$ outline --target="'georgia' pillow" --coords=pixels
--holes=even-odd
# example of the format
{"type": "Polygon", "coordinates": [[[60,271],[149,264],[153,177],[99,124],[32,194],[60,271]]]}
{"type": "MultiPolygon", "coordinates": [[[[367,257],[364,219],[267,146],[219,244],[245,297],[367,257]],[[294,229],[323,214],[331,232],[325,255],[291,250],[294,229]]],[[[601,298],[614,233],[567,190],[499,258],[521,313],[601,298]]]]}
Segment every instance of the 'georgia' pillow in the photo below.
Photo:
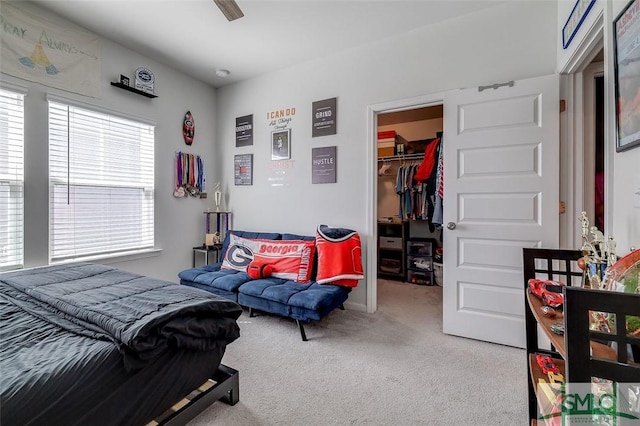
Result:
{"type": "Polygon", "coordinates": [[[272,271],[271,276],[300,282],[308,282],[311,276],[315,246],[315,241],[289,240],[273,240],[247,239],[230,234],[229,245],[221,266],[222,269],[231,269],[246,272],[249,264],[253,261],[271,266],[272,271]]]}

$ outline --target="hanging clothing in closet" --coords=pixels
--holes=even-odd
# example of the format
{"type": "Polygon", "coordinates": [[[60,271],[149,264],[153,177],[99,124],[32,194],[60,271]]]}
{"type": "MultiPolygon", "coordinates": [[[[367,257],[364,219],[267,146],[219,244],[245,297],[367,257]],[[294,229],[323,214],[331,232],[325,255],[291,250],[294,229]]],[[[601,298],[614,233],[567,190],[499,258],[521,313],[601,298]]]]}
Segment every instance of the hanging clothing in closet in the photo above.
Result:
{"type": "Polygon", "coordinates": [[[396,182],[396,192],[399,197],[399,217],[402,219],[423,220],[435,225],[442,225],[442,201],[443,195],[441,186],[443,182],[442,176],[443,166],[441,143],[441,138],[434,138],[425,149],[425,156],[420,164],[403,164],[399,167],[396,182]]]}

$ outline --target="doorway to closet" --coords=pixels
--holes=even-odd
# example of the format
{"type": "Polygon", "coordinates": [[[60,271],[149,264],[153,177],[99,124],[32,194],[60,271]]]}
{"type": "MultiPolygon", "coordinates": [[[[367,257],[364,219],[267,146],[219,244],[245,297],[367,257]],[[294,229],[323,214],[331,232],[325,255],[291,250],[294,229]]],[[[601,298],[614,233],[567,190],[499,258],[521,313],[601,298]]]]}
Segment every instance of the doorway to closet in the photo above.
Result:
{"type": "MultiPolygon", "coordinates": [[[[442,153],[444,112],[442,103],[398,111],[380,112],[377,116],[377,220],[376,232],[377,252],[377,288],[381,305],[385,305],[400,290],[397,286],[443,286],[442,261],[443,246],[442,241],[442,153]]],[[[442,297],[441,289],[434,288],[432,292],[418,291],[414,295],[425,298],[425,307],[433,304],[434,297],[441,303],[442,297]]]]}

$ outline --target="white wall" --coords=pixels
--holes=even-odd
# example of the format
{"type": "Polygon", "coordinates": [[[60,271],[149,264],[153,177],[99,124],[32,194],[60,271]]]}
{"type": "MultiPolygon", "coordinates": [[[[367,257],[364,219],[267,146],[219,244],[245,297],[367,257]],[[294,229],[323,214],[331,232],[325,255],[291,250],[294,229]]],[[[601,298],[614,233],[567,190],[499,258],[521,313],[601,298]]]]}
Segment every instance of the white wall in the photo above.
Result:
{"type": "MultiPolygon", "coordinates": [[[[386,41],[335,55],[222,88],[218,92],[218,118],[219,164],[229,205],[235,213],[235,228],[313,234],[318,223],[327,223],[354,229],[361,233],[365,249],[375,242],[366,218],[375,201],[366,198],[368,182],[366,153],[368,136],[367,107],[374,104],[454,89],[555,73],[556,53],[557,4],[550,1],[517,1],[414,31],[386,41]],[[269,145],[270,128],[265,117],[268,111],[295,106],[296,115],[292,125],[292,152],[293,168],[285,171],[290,178],[285,186],[275,187],[268,182],[272,175],[269,145]],[[311,148],[338,145],[338,182],[334,184],[311,185],[311,148]],[[338,96],[338,135],[311,138],[311,102],[338,96]],[[241,153],[254,153],[254,186],[233,186],[233,156],[241,153]],[[234,141],[235,117],[254,113],[254,146],[236,149],[234,141]]],[[[366,283],[362,281],[349,298],[351,303],[364,307],[366,303],[366,283]]]]}
{"type": "MultiPolygon", "coordinates": [[[[159,255],[130,261],[122,261],[113,265],[127,270],[177,282],[177,272],[191,266],[192,247],[204,242],[204,220],[202,212],[213,203],[212,197],[202,200],[193,198],[177,199],[172,196],[174,185],[173,158],[176,151],[180,150],[202,155],[211,190],[216,173],[213,162],[217,152],[214,146],[216,109],[214,89],[175,70],[162,65],[124,47],[102,39],[102,99],[89,98],[21,80],[1,73],[1,80],[28,87],[25,103],[25,267],[48,264],[48,160],[47,110],[46,93],[52,93],[151,120],[157,124],[155,132],[156,147],[155,152],[156,180],[155,207],[155,246],[163,250],[159,255]],[[150,99],[110,86],[110,81],[118,81],[120,74],[132,76],[135,69],[142,65],[154,72],[156,79],[155,91],[159,98],[150,99]],[[195,141],[191,147],[185,146],[182,136],[182,120],[187,109],[194,114],[196,125],[195,141]]],[[[22,6],[37,14],[48,16],[59,23],[73,27],[71,23],[25,2],[20,2],[22,6]]]]}
{"type": "Polygon", "coordinates": [[[605,43],[606,66],[605,83],[609,94],[608,99],[607,133],[605,141],[609,148],[609,164],[613,173],[608,173],[612,178],[607,187],[612,196],[605,201],[612,207],[607,213],[611,216],[609,221],[611,232],[617,242],[617,250],[620,255],[628,253],[632,247],[640,248],[640,147],[630,150],[617,153],[614,148],[615,144],[615,121],[614,108],[615,104],[614,91],[613,65],[614,59],[612,42],[613,38],[613,22],[629,1],[609,1],[605,12],[606,34],[607,39],[605,43]]]}
{"type": "Polygon", "coordinates": [[[585,44],[594,33],[595,29],[599,26],[604,14],[605,4],[608,0],[596,0],[582,23],[578,28],[573,39],[570,42],[567,48],[563,47],[562,31],[575,5],[577,0],[558,0],[558,28],[557,32],[558,40],[557,44],[558,54],[558,69],[562,71],[569,67],[574,66],[578,54],[585,44]]]}
{"type": "MultiPolygon", "coordinates": [[[[599,27],[603,29],[601,32],[605,58],[605,94],[606,98],[605,115],[605,133],[606,163],[608,171],[606,178],[606,217],[605,232],[615,238],[619,256],[628,253],[632,247],[640,247],[640,167],[640,148],[617,153],[615,150],[616,140],[615,119],[613,27],[613,21],[627,4],[629,0],[597,0],[567,50],[562,48],[561,32],[574,5],[576,0],[558,0],[558,67],[560,71],[573,72],[580,69],[579,57],[592,45],[599,27]]],[[[572,98],[570,88],[565,86],[572,84],[570,75],[565,81],[563,97],[568,97],[569,101],[580,102],[582,98],[572,98]]],[[[575,218],[563,217],[568,225],[579,226],[575,218]]],[[[582,113],[579,105],[569,105],[567,110],[582,113]]],[[[572,171],[572,167],[583,167],[580,163],[564,169],[572,171]]],[[[565,200],[571,196],[565,187],[565,200]]],[[[581,158],[583,154],[575,153],[581,158]]],[[[568,136],[569,142],[572,136],[568,136]]],[[[572,159],[566,158],[566,162],[572,159]]]]}

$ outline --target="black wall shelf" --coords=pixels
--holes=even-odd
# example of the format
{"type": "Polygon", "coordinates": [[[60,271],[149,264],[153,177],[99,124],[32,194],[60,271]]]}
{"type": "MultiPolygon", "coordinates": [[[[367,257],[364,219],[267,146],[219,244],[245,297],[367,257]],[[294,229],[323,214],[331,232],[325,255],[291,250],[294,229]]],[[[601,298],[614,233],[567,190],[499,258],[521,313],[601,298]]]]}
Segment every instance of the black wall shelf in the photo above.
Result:
{"type": "Polygon", "coordinates": [[[150,98],[155,98],[158,96],[136,89],[133,87],[117,82],[111,82],[111,85],[131,92],[150,98]]]}

